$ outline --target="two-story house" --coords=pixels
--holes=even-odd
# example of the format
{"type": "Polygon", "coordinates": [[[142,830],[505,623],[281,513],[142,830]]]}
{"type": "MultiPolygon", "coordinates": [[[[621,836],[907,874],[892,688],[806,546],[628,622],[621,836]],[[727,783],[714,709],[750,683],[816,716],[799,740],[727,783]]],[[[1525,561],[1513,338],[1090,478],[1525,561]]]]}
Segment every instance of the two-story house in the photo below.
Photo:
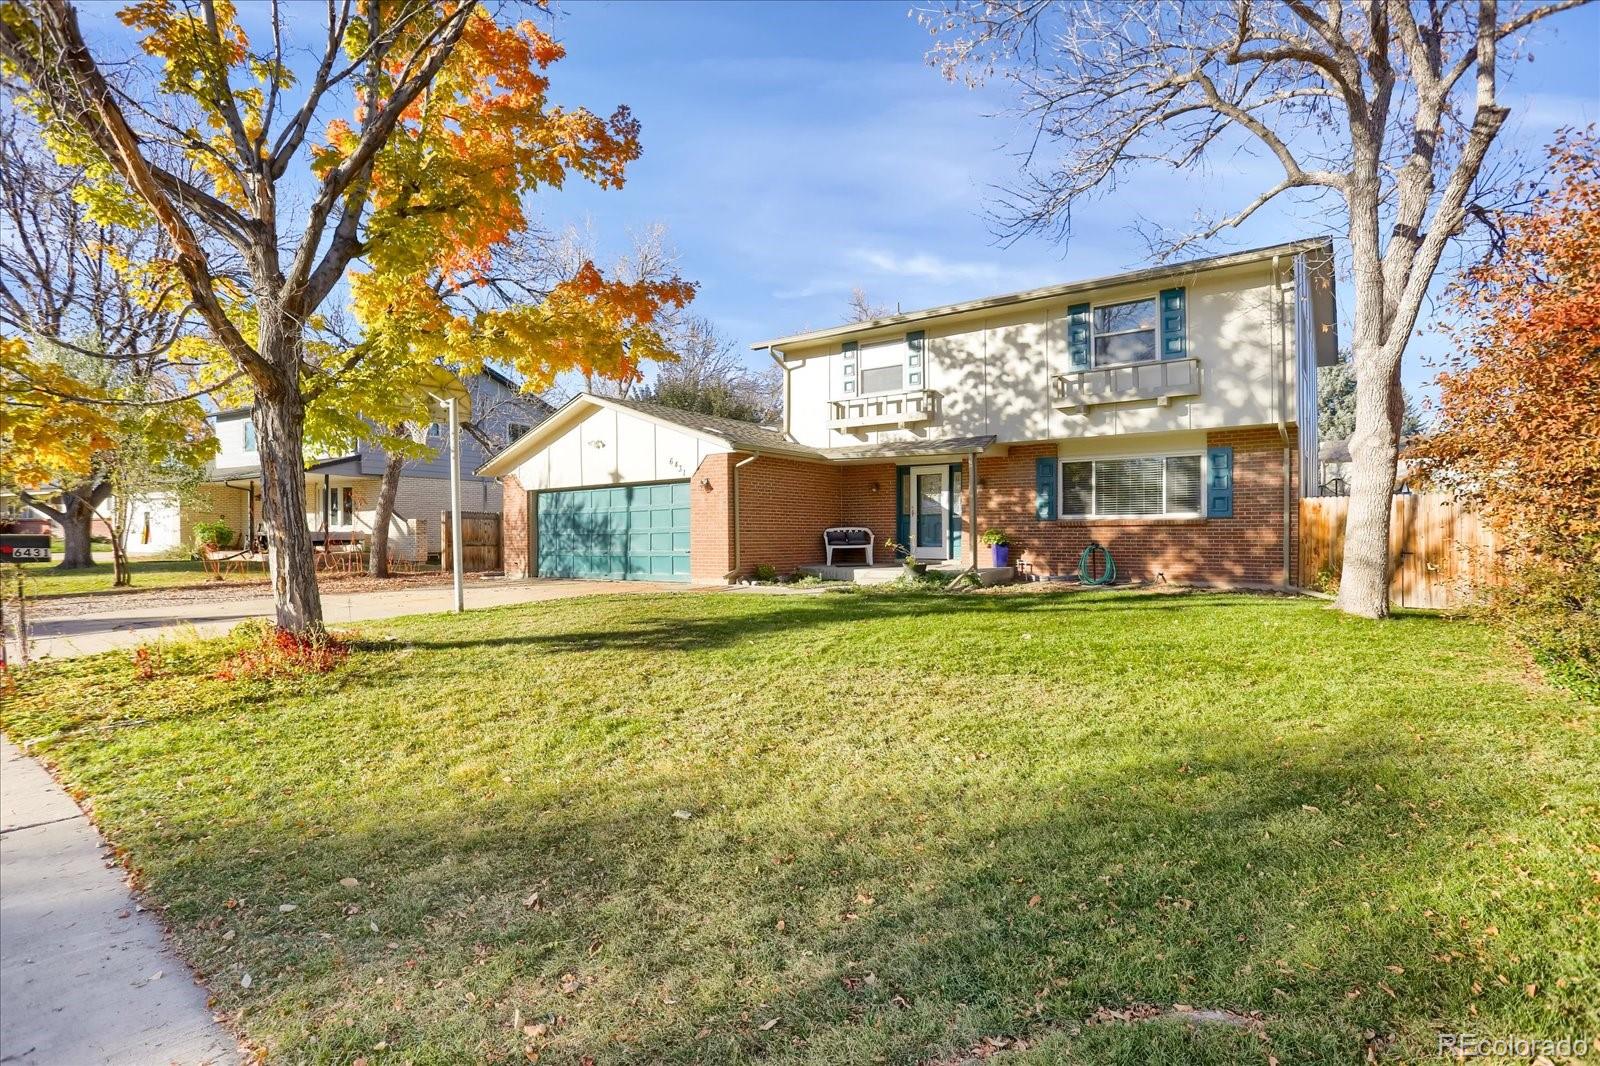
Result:
{"type": "Polygon", "coordinates": [[[891,537],[921,560],[984,563],[971,531],[1004,530],[1020,577],[1042,579],[1072,576],[1088,543],[1107,546],[1128,578],[1231,585],[1282,585],[1293,580],[1300,469],[1316,470],[1316,366],[1334,362],[1337,348],[1331,244],[1314,239],[970,301],[761,342],[785,374],[783,424],[764,427],[582,393],[480,469],[505,480],[506,570],[517,574],[726,582],[766,563],[782,571],[823,562],[823,529],[856,525],[873,531],[881,564],[891,537]]]}
{"type": "MultiPolygon", "coordinates": [[[[169,496],[141,502],[134,509],[129,551],[148,553],[192,546],[194,526],[200,522],[221,520],[236,532],[238,543],[255,544],[262,527],[262,474],[250,407],[219,411],[210,418],[220,446],[201,486],[182,502],[169,496]]],[[[540,398],[521,393],[513,382],[491,369],[466,380],[472,403],[474,427],[486,440],[463,431],[458,449],[463,510],[497,512],[501,507],[501,485],[496,479],[475,473],[488,455],[525,434],[551,413],[552,407],[540,398]]],[[[362,442],[348,454],[312,456],[306,466],[306,523],[315,540],[367,539],[372,534],[379,490],[389,456],[380,446],[362,442]]],[[[449,453],[445,427],[436,423],[427,429],[427,444],[435,450],[429,458],[409,460],[403,469],[390,526],[390,551],[395,557],[422,560],[441,551],[441,513],[449,509],[449,453]]]]}

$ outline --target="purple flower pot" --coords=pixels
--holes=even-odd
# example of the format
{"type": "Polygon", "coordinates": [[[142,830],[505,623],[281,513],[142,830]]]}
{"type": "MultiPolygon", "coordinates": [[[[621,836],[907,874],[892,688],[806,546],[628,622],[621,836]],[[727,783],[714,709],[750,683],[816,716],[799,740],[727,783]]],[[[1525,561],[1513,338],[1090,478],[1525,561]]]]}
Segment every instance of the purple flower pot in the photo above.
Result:
{"type": "Polygon", "coordinates": [[[1010,545],[992,545],[991,548],[993,565],[996,567],[1005,567],[1009,565],[1010,545]]]}

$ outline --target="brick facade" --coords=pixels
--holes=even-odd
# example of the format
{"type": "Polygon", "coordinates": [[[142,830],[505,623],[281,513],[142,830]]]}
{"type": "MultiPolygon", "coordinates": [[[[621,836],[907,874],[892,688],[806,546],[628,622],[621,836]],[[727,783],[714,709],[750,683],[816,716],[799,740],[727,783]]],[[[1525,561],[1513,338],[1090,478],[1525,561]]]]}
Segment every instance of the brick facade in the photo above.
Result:
{"type": "MultiPolygon", "coordinates": [[[[1234,509],[1232,518],[1174,519],[1064,519],[1040,521],[1036,512],[1035,459],[1058,454],[1056,444],[1013,446],[1007,456],[980,459],[979,529],[1001,528],[1011,536],[1013,563],[1024,578],[1043,579],[1076,575],[1080,553],[1093,540],[1112,551],[1120,579],[1222,585],[1277,585],[1283,583],[1283,444],[1275,427],[1208,432],[1207,446],[1228,445],[1234,447],[1234,509]]],[[[1298,534],[1296,493],[1290,491],[1290,575],[1295,573],[1298,534]]],[[[1291,428],[1290,444],[1291,488],[1297,484],[1297,453],[1291,428]]]]}
{"type": "MultiPolygon", "coordinates": [[[[1056,442],[1012,446],[1006,455],[979,459],[979,510],[976,522],[963,521],[964,530],[1002,529],[1011,536],[1013,563],[1026,580],[1076,575],[1079,555],[1091,539],[1107,547],[1115,557],[1120,579],[1220,585],[1275,585],[1283,583],[1283,444],[1275,427],[1208,432],[1207,446],[1230,445],[1234,450],[1234,515],[1225,519],[1069,519],[1040,521],[1036,515],[1035,459],[1058,454],[1056,442]]],[[[877,563],[893,562],[884,544],[895,536],[896,464],[890,463],[856,466],[815,463],[763,455],[738,470],[740,531],[738,547],[740,576],[747,576],[759,565],[771,565],[782,574],[824,560],[820,531],[834,525],[865,525],[875,533],[877,563]]],[[[745,452],[707,455],[691,477],[690,577],[696,583],[721,583],[734,568],[733,501],[734,465],[750,457],[745,452]]],[[[505,480],[502,535],[507,576],[527,576],[531,552],[527,494],[510,475],[505,480]]],[[[1297,492],[1290,491],[1290,574],[1295,573],[1297,492]]],[[[1297,484],[1297,448],[1290,428],[1291,489],[1297,484]]],[[[980,562],[988,562],[987,549],[980,549],[980,562]]]]}
{"type": "MultiPolygon", "coordinates": [[[[824,561],[821,530],[837,525],[864,525],[872,529],[880,545],[894,535],[894,465],[886,464],[867,466],[841,466],[764,455],[738,469],[740,531],[737,548],[739,576],[748,577],[758,565],[770,565],[780,573],[824,561]]],[[[733,515],[731,490],[734,466],[750,457],[746,453],[707,456],[691,480],[691,580],[698,582],[720,582],[734,569],[735,545],[731,530],[733,515]]],[[[879,559],[886,557],[880,546],[879,559]]]]}
{"type": "Polygon", "coordinates": [[[528,511],[529,495],[515,475],[507,475],[502,479],[501,544],[502,565],[507,578],[527,578],[532,570],[532,545],[530,539],[532,525],[528,511]]]}
{"type": "Polygon", "coordinates": [[[702,461],[690,480],[691,531],[690,540],[690,581],[697,583],[721,583],[732,566],[733,552],[731,534],[732,511],[730,489],[733,465],[743,457],[730,453],[710,454],[702,461]]]}

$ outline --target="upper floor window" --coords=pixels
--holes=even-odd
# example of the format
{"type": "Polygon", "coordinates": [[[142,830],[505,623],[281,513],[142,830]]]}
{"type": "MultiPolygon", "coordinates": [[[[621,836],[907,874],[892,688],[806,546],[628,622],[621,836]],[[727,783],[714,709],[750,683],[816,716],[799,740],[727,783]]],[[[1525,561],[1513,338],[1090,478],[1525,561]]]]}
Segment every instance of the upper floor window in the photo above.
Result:
{"type": "Polygon", "coordinates": [[[861,372],[861,385],[863,394],[899,391],[903,387],[904,377],[904,367],[902,363],[896,363],[892,365],[879,367],[864,367],[861,372]]]}
{"type": "Polygon", "coordinates": [[[257,452],[256,428],[251,420],[246,420],[243,425],[243,451],[248,452],[257,452]]]}
{"type": "Polygon", "coordinates": [[[1154,298],[1097,306],[1093,310],[1093,343],[1094,365],[1098,367],[1152,361],[1158,358],[1157,327],[1157,306],[1154,298]]]}
{"type": "Polygon", "coordinates": [[[525,424],[511,422],[507,427],[508,443],[514,443],[524,435],[530,431],[531,427],[525,424]]]}
{"type": "Polygon", "coordinates": [[[1184,454],[1073,461],[1064,461],[1061,466],[1061,517],[1082,517],[1199,516],[1202,504],[1202,455],[1184,454]]]}

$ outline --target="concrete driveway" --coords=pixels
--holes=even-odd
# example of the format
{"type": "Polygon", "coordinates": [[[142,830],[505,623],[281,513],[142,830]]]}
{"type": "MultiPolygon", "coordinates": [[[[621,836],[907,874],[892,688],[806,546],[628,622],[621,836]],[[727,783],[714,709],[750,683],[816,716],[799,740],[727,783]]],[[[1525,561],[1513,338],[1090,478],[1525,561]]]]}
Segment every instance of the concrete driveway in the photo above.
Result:
{"type": "MultiPolygon", "coordinates": [[[[168,635],[219,636],[246,619],[273,617],[272,597],[244,592],[212,597],[181,597],[164,595],[157,591],[126,596],[126,603],[114,602],[119,597],[95,597],[83,611],[67,597],[40,601],[30,608],[31,656],[65,658],[138,645],[168,635]]],[[[473,580],[465,585],[466,610],[599,594],[682,592],[692,588],[680,583],[613,582],[564,580],[492,581],[473,580]]],[[[452,590],[448,585],[343,594],[325,587],[321,596],[325,621],[330,626],[416,614],[450,611],[452,590]]],[[[16,651],[13,640],[7,650],[16,651]]]]}

